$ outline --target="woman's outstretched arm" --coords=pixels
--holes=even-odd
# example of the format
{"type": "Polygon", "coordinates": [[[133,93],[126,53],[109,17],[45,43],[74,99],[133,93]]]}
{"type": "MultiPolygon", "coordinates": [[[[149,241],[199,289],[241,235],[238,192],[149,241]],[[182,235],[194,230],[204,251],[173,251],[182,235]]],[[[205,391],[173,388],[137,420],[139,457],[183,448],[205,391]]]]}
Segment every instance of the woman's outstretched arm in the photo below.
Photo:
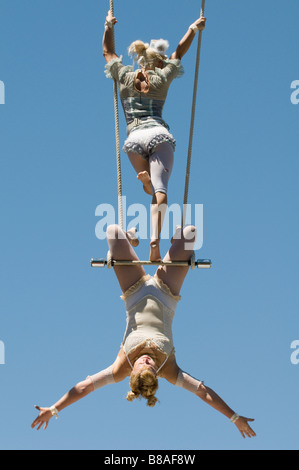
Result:
{"type": "Polygon", "coordinates": [[[34,420],[31,426],[33,428],[37,427],[38,431],[43,425],[45,430],[47,429],[49,422],[54,415],[51,410],[51,408],[59,413],[60,412],[67,407],[73,404],[81,399],[85,397],[94,390],[94,386],[90,377],[85,380],[80,382],[76,385],[58,401],[54,405],[53,407],[44,407],[34,406],[39,412],[38,417],[34,420]]]}
{"type": "Polygon", "coordinates": [[[43,425],[45,430],[48,426],[49,422],[55,414],[60,412],[67,407],[75,403],[98,389],[107,385],[117,383],[125,379],[129,375],[130,371],[124,352],[121,349],[113,365],[92,376],[90,376],[76,385],[51,407],[44,407],[34,406],[39,411],[39,415],[33,422],[31,426],[33,428],[37,427],[38,431],[43,425]]]}
{"type": "Polygon", "coordinates": [[[187,53],[195,37],[196,33],[196,26],[199,31],[200,31],[204,30],[206,22],[206,18],[202,17],[197,20],[196,20],[192,26],[194,25],[194,29],[189,28],[187,32],[182,39],[179,44],[175,52],[171,55],[170,59],[179,59],[181,60],[183,56],[187,53]]]}
{"type": "Polygon", "coordinates": [[[247,437],[251,438],[256,436],[255,432],[252,429],[248,423],[254,421],[254,419],[248,418],[242,416],[238,416],[214,391],[210,388],[206,386],[203,383],[199,385],[196,395],[200,398],[206,403],[230,419],[233,419],[235,424],[244,438],[247,437]]]}
{"type": "Polygon", "coordinates": [[[103,43],[103,54],[108,64],[110,60],[119,57],[115,54],[114,47],[114,41],[112,25],[115,25],[117,22],[116,18],[112,16],[111,12],[109,10],[107,18],[106,16],[106,18],[104,35],[102,45],[103,43]]]}
{"type": "Polygon", "coordinates": [[[171,383],[187,390],[203,400],[206,403],[221,413],[229,419],[233,421],[244,438],[247,437],[257,436],[248,423],[254,421],[253,419],[243,417],[238,415],[210,388],[206,386],[203,382],[196,379],[180,369],[177,364],[174,355],[169,361],[169,362],[163,370],[163,377],[171,383]]]}

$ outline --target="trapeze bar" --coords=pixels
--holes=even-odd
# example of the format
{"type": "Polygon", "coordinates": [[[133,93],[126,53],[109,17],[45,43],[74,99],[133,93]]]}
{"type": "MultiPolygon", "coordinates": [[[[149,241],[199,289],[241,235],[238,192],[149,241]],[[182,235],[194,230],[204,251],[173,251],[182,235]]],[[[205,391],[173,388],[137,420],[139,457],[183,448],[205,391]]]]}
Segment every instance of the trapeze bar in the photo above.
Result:
{"type": "MultiPolygon", "coordinates": [[[[146,261],[124,260],[115,260],[111,259],[109,267],[114,266],[138,266],[142,265],[151,266],[173,266],[171,267],[178,266],[188,266],[200,268],[207,269],[211,268],[212,264],[211,260],[205,259],[199,259],[193,262],[192,260],[186,261],[170,261],[166,262],[156,261],[146,261]]],[[[104,259],[91,259],[91,267],[104,267],[108,265],[108,261],[104,259]]]]}

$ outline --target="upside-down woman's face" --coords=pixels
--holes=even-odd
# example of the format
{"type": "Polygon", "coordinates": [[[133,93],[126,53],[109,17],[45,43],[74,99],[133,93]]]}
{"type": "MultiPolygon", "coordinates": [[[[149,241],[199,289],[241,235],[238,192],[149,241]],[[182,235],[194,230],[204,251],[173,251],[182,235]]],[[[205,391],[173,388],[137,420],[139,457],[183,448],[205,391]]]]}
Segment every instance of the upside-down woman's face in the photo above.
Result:
{"type": "Polygon", "coordinates": [[[143,355],[135,361],[134,367],[133,369],[135,373],[138,372],[139,372],[145,369],[148,369],[155,374],[156,374],[157,370],[157,367],[154,361],[151,357],[147,355],[143,355]]]}

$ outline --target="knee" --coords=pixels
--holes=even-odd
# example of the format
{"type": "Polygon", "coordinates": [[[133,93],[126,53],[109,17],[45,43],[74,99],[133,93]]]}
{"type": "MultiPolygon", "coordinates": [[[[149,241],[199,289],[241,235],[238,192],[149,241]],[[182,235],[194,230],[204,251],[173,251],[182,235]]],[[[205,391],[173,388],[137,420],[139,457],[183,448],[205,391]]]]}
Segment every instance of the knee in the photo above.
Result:
{"type": "Polygon", "coordinates": [[[195,226],[191,225],[187,226],[185,226],[183,230],[183,237],[185,241],[191,242],[195,242],[197,234],[197,230],[195,226]]]}
{"type": "Polygon", "coordinates": [[[118,239],[125,238],[125,236],[123,230],[116,224],[112,224],[107,227],[107,233],[106,231],[107,239],[112,240],[118,239]]]}

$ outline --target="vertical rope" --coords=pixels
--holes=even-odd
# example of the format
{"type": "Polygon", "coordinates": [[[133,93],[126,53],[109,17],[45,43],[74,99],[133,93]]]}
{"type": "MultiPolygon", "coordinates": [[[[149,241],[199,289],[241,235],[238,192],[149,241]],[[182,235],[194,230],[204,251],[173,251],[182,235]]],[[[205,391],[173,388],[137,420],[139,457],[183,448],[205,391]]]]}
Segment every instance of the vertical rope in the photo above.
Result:
{"type": "MultiPolygon", "coordinates": [[[[113,87],[114,91],[114,99],[115,121],[115,126],[116,148],[117,170],[118,199],[118,223],[123,230],[123,218],[122,195],[122,187],[121,164],[121,155],[120,144],[119,121],[119,115],[118,98],[118,94],[117,81],[114,79],[113,87]]],[[[114,7],[113,0],[110,0],[110,10],[113,17],[114,15],[114,7]]],[[[113,52],[115,52],[115,43],[114,24],[112,28],[113,34],[113,52]]]]}
{"type": "MultiPolygon", "coordinates": [[[[199,70],[200,58],[202,39],[202,31],[199,31],[198,43],[197,52],[196,63],[194,84],[193,97],[191,116],[190,133],[189,138],[188,155],[187,160],[186,175],[184,196],[183,209],[182,224],[182,228],[185,224],[187,207],[188,199],[189,185],[191,162],[192,150],[194,129],[195,115],[196,104],[198,83],[199,70]]],[[[202,0],[201,13],[201,17],[204,17],[205,7],[205,0],[202,0]]]]}

